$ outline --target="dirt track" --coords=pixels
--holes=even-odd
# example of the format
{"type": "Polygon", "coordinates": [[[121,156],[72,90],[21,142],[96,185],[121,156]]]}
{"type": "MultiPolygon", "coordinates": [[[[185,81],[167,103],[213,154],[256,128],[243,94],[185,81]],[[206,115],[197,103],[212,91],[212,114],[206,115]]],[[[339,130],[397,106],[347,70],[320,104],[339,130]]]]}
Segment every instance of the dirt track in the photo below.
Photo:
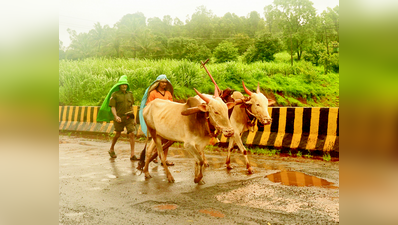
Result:
{"type": "MultiPolygon", "coordinates": [[[[80,136],[61,135],[59,137],[59,224],[269,224],[339,224],[339,162],[326,162],[317,160],[258,155],[249,155],[249,159],[256,173],[250,175],[246,174],[243,156],[239,153],[232,153],[232,164],[235,168],[229,171],[224,166],[226,152],[205,152],[211,167],[205,168],[204,179],[207,183],[199,186],[193,182],[194,166],[194,159],[181,148],[170,148],[168,160],[175,162],[175,166],[169,167],[176,183],[168,183],[162,167],[155,163],[150,164],[151,179],[145,180],[144,175],[136,169],[138,162],[129,160],[129,143],[123,140],[116,144],[117,159],[110,159],[107,151],[110,145],[110,140],[91,139],[80,136]],[[292,183],[301,180],[316,186],[300,186],[284,185],[279,182],[272,182],[278,172],[284,172],[280,177],[292,183]],[[317,187],[322,178],[326,187],[317,187]],[[286,171],[298,172],[293,174],[286,175],[286,171]]],[[[143,148],[143,143],[136,143],[136,156],[143,148]]]]}

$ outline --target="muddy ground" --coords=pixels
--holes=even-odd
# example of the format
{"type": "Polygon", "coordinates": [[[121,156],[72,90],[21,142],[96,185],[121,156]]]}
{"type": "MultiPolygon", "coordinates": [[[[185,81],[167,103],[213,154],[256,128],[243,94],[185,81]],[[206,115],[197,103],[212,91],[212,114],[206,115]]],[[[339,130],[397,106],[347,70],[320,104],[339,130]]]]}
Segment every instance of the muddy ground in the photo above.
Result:
{"type": "MultiPolygon", "coordinates": [[[[151,163],[149,168],[152,178],[146,180],[143,174],[137,168],[138,162],[129,160],[130,153],[129,144],[124,137],[116,144],[117,159],[109,158],[110,136],[88,136],[60,133],[59,138],[59,224],[335,224],[339,223],[339,161],[328,162],[311,159],[248,154],[249,159],[256,173],[250,175],[246,173],[243,156],[235,150],[231,158],[234,169],[228,171],[224,166],[226,151],[205,151],[210,165],[204,172],[204,185],[194,184],[194,159],[182,148],[170,147],[168,160],[173,161],[176,165],[169,167],[176,183],[169,183],[160,164],[151,163]]],[[[137,157],[144,146],[144,142],[136,142],[135,153],[137,157]]]]}

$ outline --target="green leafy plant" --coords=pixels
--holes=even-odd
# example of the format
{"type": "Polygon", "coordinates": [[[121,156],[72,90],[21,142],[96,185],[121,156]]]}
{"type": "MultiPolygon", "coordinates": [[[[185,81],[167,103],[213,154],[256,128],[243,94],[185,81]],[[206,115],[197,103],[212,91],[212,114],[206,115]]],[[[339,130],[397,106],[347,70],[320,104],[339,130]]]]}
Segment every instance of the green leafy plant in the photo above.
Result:
{"type": "Polygon", "coordinates": [[[289,150],[288,155],[291,156],[292,156],[291,150],[289,150]]]}
{"type": "Polygon", "coordinates": [[[328,152],[327,154],[324,154],[322,158],[323,158],[324,161],[330,161],[331,160],[331,156],[328,152]]]}
{"type": "Polygon", "coordinates": [[[115,136],[115,133],[111,132],[113,133],[109,133],[108,136],[112,138],[115,136]]]}
{"type": "Polygon", "coordinates": [[[298,157],[302,157],[302,152],[300,151],[298,151],[296,155],[298,157]]]}
{"type": "Polygon", "coordinates": [[[305,156],[304,154],[304,157],[309,158],[313,158],[313,155],[312,157],[311,153],[309,149],[308,152],[305,156]]]}

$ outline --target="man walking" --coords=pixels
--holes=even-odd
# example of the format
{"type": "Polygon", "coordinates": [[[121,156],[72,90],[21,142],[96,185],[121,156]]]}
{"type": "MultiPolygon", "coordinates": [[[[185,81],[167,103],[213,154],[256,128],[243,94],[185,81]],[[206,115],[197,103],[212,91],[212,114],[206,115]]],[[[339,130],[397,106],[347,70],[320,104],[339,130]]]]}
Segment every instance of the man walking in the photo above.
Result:
{"type": "MultiPolygon", "coordinates": [[[[158,76],[156,80],[152,82],[152,83],[146,90],[142,99],[139,113],[139,117],[141,126],[141,129],[146,136],[148,136],[145,121],[142,115],[143,109],[152,101],[156,99],[162,99],[166,100],[173,101],[173,86],[172,86],[170,81],[168,80],[166,75],[163,74],[158,76]]],[[[166,161],[166,165],[169,166],[174,166],[174,162],[166,161]]],[[[165,158],[166,157],[167,159],[168,147],[164,149],[165,158]]],[[[163,144],[168,141],[162,138],[162,144],[163,144]]],[[[156,164],[157,160],[157,159],[153,160],[156,164]]]]}
{"type": "Polygon", "coordinates": [[[117,134],[113,137],[111,146],[108,152],[111,158],[116,158],[117,156],[115,152],[114,147],[124,128],[126,128],[130,143],[131,151],[131,155],[130,160],[138,160],[134,154],[135,142],[135,123],[133,111],[134,98],[129,85],[127,81],[127,76],[123,74],[120,78],[117,84],[112,87],[104,101],[99,111],[97,118],[97,122],[105,121],[108,122],[113,119],[114,123],[114,128],[117,134]]]}

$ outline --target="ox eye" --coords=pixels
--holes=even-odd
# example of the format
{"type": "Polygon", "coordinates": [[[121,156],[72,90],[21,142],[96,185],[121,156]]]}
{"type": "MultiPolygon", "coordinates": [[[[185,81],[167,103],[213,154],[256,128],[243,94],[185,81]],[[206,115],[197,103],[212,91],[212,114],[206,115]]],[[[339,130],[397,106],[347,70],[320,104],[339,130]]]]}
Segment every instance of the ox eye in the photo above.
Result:
{"type": "Polygon", "coordinates": [[[256,104],[256,106],[260,106],[260,104],[256,104]]]}
{"type": "Polygon", "coordinates": [[[220,114],[217,112],[215,112],[215,114],[220,114]]]}

